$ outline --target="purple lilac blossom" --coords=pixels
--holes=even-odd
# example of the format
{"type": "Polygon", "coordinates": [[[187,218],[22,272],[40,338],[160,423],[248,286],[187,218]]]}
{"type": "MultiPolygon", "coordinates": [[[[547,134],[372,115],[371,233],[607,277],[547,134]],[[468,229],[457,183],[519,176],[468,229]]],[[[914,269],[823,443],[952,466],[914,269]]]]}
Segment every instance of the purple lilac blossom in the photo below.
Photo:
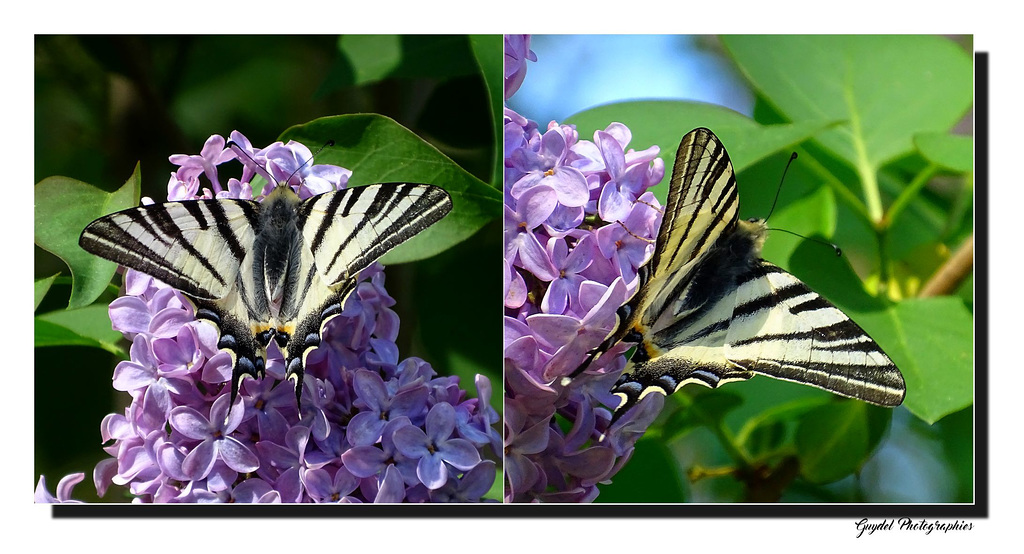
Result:
{"type": "MultiPolygon", "coordinates": [[[[384,285],[384,269],[377,262],[363,271],[341,314],[325,326],[321,346],[307,357],[301,404],[304,411],[300,419],[280,351],[271,344],[263,380],[244,379],[239,393],[240,401],[229,407],[231,355],[217,349],[218,335],[210,323],[195,319],[193,304],[179,292],[133,269],[124,271],[124,295],[109,305],[112,326],[132,342],[129,359],[118,364],[113,373],[113,387],[132,396],[123,413],[107,415],[100,426],[108,458],[98,463],[92,477],[100,497],[113,484],[127,487],[135,502],[335,502],[350,503],[377,502],[480,501],[495,479],[495,464],[484,456],[499,457],[500,436],[494,425],[500,417],[490,404],[491,384],[485,376],[476,377],[477,398],[468,398],[455,377],[439,377],[429,364],[417,358],[400,359],[396,343],[399,321],[384,285]]],[[[199,156],[175,155],[169,159],[179,167],[168,185],[168,199],[256,198],[270,191],[274,179],[286,179],[301,198],[345,187],[351,172],[338,166],[311,164],[298,168],[313,155],[303,144],[278,142],[259,150],[237,131],[229,136],[247,156],[225,148],[225,138],[215,135],[208,140],[199,156]],[[242,178],[229,177],[224,188],[221,164],[233,160],[243,162],[242,178]],[[254,192],[251,181],[258,174],[271,181],[254,192]]],[[[37,502],[69,502],[71,488],[85,477],[80,473],[63,478],[52,496],[41,476],[35,497],[37,502]]]]}
{"type": "Polygon", "coordinates": [[[34,499],[36,503],[80,503],[70,498],[72,489],[85,478],[85,473],[73,473],[62,478],[59,482],[56,489],[56,495],[51,495],[46,487],[45,476],[40,476],[34,495],[34,499]]]}
{"type": "MultiPolygon", "coordinates": [[[[585,372],[563,385],[561,380],[584,362],[587,352],[599,345],[615,324],[615,311],[636,291],[638,269],[652,254],[661,219],[660,204],[648,190],[665,176],[657,145],[638,151],[628,148],[632,136],[625,124],[613,123],[593,134],[593,141],[580,138],[574,126],[550,122],[545,129],[506,107],[504,111],[505,205],[505,412],[505,502],[592,502],[598,495],[597,483],[609,481],[630,457],[635,443],[658,414],[664,402],[660,395],[649,395],[610,427],[611,411],[619,401],[609,390],[624,368],[627,344],[616,345],[585,372]]],[[[512,71],[506,62],[506,100],[523,82],[526,60],[536,60],[528,49],[529,37],[506,35],[506,60],[515,60],[512,71]]]]}
{"type": "Polygon", "coordinates": [[[526,60],[536,61],[536,54],[529,48],[530,42],[530,35],[504,35],[504,98],[507,99],[515,93],[525,78],[527,67],[526,60]]]}

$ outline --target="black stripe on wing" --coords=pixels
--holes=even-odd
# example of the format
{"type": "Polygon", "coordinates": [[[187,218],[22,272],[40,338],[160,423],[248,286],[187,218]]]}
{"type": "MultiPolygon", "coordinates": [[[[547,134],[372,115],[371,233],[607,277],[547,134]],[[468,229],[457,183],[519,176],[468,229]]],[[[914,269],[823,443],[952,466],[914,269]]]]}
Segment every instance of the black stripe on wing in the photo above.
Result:
{"type": "MultiPolygon", "coordinates": [[[[79,244],[84,250],[129,268],[142,272],[168,284],[175,288],[203,297],[213,297],[212,293],[198,281],[180,273],[174,265],[135,236],[127,232],[119,225],[107,218],[102,218],[91,223],[80,237],[79,244]]],[[[152,240],[164,243],[163,238],[155,234],[152,240]]]]}

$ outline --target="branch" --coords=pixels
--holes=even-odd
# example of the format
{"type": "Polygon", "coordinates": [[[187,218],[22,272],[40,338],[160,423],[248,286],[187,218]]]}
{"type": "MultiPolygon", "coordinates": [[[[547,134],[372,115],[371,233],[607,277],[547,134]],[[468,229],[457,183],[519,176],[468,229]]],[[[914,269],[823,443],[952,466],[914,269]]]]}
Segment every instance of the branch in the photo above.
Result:
{"type": "Polygon", "coordinates": [[[924,297],[944,295],[953,293],[973,269],[973,234],[960,246],[951,258],[944,263],[921,289],[918,296],[924,297]]]}

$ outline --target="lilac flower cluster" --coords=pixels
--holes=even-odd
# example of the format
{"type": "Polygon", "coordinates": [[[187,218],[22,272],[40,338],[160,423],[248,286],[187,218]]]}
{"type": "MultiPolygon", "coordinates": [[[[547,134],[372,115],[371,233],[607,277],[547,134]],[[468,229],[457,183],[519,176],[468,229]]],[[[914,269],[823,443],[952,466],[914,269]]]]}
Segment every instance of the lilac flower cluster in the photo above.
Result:
{"type": "MultiPolygon", "coordinates": [[[[192,305],[180,292],[134,270],[125,271],[125,295],[111,303],[109,311],[114,328],[131,340],[130,359],[117,364],[113,377],[114,388],[130,393],[133,402],[121,414],[109,414],[100,425],[105,450],[111,457],[96,465],[93,478],[101,497],[111,483],[127,486],[135,502],[386,502],[479,501],[495,480],[496,464],[482,456],[485,447],[499,453],[498,414],[490,405],[491,383],[482,375],[476,377],[477,398],[468,399],[457,378],[438,376],[429,364],[418,358],[401,359],[395,342],[400,324],[384,285],[383,267],[375,263],[360,274],[357,287],[345,304],[344,311],[325,326],[320,348],[308,355],[301,397],[301,420],[280,352],[271,345],[264,380],[244,379],[235,405],[230,405],[231,354],[217,349],[217,332],[211,324],[195,319],[192,305]]],[[[302,165],[313,156],[301,143],[275,143],[264,149],[253,149],[245,137],[234,131],[229,138],[250,156],[237,156],[221,136],[211,136],[199,156],[171,156],[171,161],[180,166],[168,182],[168,199],[215,198],[257,198],[270,191],[276,182],[288,179],[301,198],[344,187],[352,172],[330,165],[302,165]],[[244,163],[243,176],[222,186],[217,166],[234,158],[244,163]],[[258,193],[253,190],[253,176],[262,175],[267,182],[258,193]],[[210,183],[200,192],[200,175],[210,183]]],[[[56,498],[49,495],[41,478],[36,501],[66,500],[75,481],[62,480],[56,498]]]]}
{"type": "MultiPolygon", "coordinates": [[[[614,326],[616,309],[628,299],[638,285],[637,269],[651,256],[661,217],[660,204],[647,189],[661,181],[665,169],[657,145],[638,152],[627,148],[632,136],[627,126],[615,122],[594,134],[593,141],[580,140],[574,126],[551,122],[542,133],[537,124],[506,108],[504,123],[505,181],[504,210],[505,256],[505,422],[506,502],[588,502],[598,496],[597,483],[609,480],[629,458],[634,444],[661,409],[663,397],[652,394],[609,428],[610,411],[619,401],[609,391],[625,366],[625,344],[617,346],[564,387],[561,380],[584,362],[587,352],[600,344],[614,326]]],[[[527,39],[506,37],[506,59],[535,60],[527,39]]],[[[511,75],[506,69],[506,91],[518,88],[524,68],[511,75]]]]}

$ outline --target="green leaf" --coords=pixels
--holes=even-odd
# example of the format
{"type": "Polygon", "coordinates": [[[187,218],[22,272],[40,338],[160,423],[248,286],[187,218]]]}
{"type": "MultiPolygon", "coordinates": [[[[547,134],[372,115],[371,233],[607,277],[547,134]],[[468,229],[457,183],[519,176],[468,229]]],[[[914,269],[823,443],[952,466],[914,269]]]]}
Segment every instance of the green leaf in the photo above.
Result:
{"type": "Polygon", "coordinates": [[[787,426],[785,421],[767,421],[751,428],[749,433],[745,436],[743,441],[737,441],[753,459],[759,459],[775,453],[784,446],[787,438],[787,426]]]}
{"type": "Polygon", "coordinates": [[[381,261],[388,265],[421,259],[437,254],[469,237],[489,221],[500,217],[502,200],[500,192],[468,173],[431,145],[391,119],[377,114],[355,114],[321,118],[305,124],[291,127],[280,136],[281,140],[296,140],[305,144],[323,144],[330,140],[335,140],[335,147],[326,149],[317,156],[318,162],[340,165],[353,171],[349,186],[389,182],[410,182],[432,184],[442,187],[452,196],[453,211],[439,222],[387,254],[381,261]]]}
{"type": "Polygon", "coordinates": [[[338,43],[339,49],[347,58],[352,71],[354,84],[360,85],[377,81],[385,78],[398,68],[402,61],[401,37],[397,35],[345,35],[340,37],[338,43]]]}
{"type": "Polygon", "coordinates": [[[34,335],[34,345],[36,348],[49,346],[64,346],[77,345],[95,347],[99,347],[99,345],[95,340],[84,337],[62,326],[38,318],[35,318],[34,335]]]}
{"type": "Polygon", "coordinates": [[[664,434],[668,442],[684,435],[694,428],[702,426],[713,427],[722,424],[727,414],[742,405],[743,401],[741,397],[728,391],[692,391],[692,396],[681,394],[671,397],[683,405],[681,409],[674,411],[668,419],[663,423],[664,434]]]}
{"type": "Polygon", "coordinates": [[[688,410],[706,423],[715,424],[721,423],[729,412],[743,404],[742,398],[727,391],[706,391],[702,390],[692,398],[688,410]]]}
{"type": "Polygon", "coordinates": [[[750,417],[736,434],[736,441],[754,458],[767,454],[782,447],[787,437],[784,433],[787,422],[794,421],[807,412],[829,402],[831,397],[816,394],[776,404],[750,417]]]}
{"type": "Polygon", "coordinates": [[[642,438],[637,442],[630,461],[611,479],[614,486],[602,487],[596,502],[603,503],[608,502],[631,503],[643,502],[647,503],[656,502],[677,503],[686,501],[686,491],[680,470],[670,451],[663,440],[642,438]]]}
{"type": "Polygon", "coordinates": [[[127,355],[118,344],[123,337],[121,333],[112,329],[108,313],[108,306],[97,304],[78,309],[60,310],[36,316],[35,347],[50,346],[81,345],[98,347],[123,357],[127,355]]]}
{"type": "MultiPolygon", "coordinates": [[[[503,58],[501,46],[503,38],[499,35],[470,35],[470,44],[475,58],[479,66],[481,75],[486,85],[494,130],[494,145],[503,145],[503,127],[496,122],[501,121],[502,103],[504,96],[504,82],[502,78],[503,58]]],[[[502,182],[503,172],[502,165],[498,160],[503,154],[497,147],[495,151],[494,169],[491,184],[499,188],[502,182]]]]}
{"type": "Polygon", "coordinates": [[[81,249],[78,245],[79,236],[86,225],[98,217],[137,205],[140,193],[140,169],[138,163],[133,173],[121,188],[111,193],[106,192],[87,183],[60,176],[46,178],[35,185],[35,242],[39,247],[60,257],[70,268],[73,279],[69,308],[80,308],[93,302],[103,291],[110,281],[116,269],[116,264],[99,258],[81,249]]]}
{"type": "MultiPolygon", "coordinates": [[[[659,157],[665,162],[666,176],[670,176],[677,148],[683,136],[694,128],[706,127],[712,130],[724,143],[736,171],[738,172],[778,151],[790,148],[825,129],[835,122],[826,120],[805,121],[794,124],[762,126],[743,115],[723,107],[690,101],[667,101],[634,101],[609,104],[584,111],[567,118],[567,123],[575,124],[581,139],[592,140],[594,130],[604,130],[610,123],[619,122],[628,126],[633,136],[628,147],[639,151],[656,144],[660,149],[659,157]]],[[[668,178],[651,190],[662,200],[667,196],[668,178]]]]}
{"type": "Polygon", "coordinates": [[[973,171],[974,142],[972,137],[942,133],[921,133],[914,136],[914,145],[924,158],[947,169],[962,173],[968,173],[973,171]]]}
{"type": "Polygon", "coordinates": [[[443,79],[455,76],[471,74],[478,70],[469,50],[467,38],[463,35],[346,35],[339,38],[338,47],[348,62],[347,70],[351,71],[352,84],[363,85],[394,77],[443,79]]]}
{"type": "Polygon", "coordinates": [[[41,302],[49,290],[53,283],[60,274],[58,273],[50,277],[39,279],[34,282],[34,309],[38,309],[41,302]]]}
{"type": "Polygon", "coordinates": [[[722,36],[723,45],[759,93],[774,107],[792,121],[817,120],[845,120],[846,124],[822,133],[815,139],[856,167],[862,163],[875,170],[886,162],[911,151],[913,135],[923,132],[946,132],[966,113],[973,101],[972,61],[969,55],[949,39],[932,36],[785,36],[722,36]]]}
{"type": "Polygon", "coordinates": [[[840,400],[826,404],[807,413],[800,420],[796,432],[795,443],[802,476],[813,483],[826,483],[838,480],[858,470],[881,439],[883,429],[891,415],[891,411],[854,400],[840,400]]]}
{"type": "MultiPolygon", "coordinates": [[[[906,382],[907,394],[904,404],[909,411],[929,424],[935,423],[947,415],[960,410],[972,404],[974,395],[973,316],[960,299],[955,297],[909,298],[885,312],[886,320],[878,322],[878,328],[898,338],[899,348],[885,347],[903,374],[906,382]]],[[[865,324],[874,327],[874,321],[865,319],[865,324]]]]}

